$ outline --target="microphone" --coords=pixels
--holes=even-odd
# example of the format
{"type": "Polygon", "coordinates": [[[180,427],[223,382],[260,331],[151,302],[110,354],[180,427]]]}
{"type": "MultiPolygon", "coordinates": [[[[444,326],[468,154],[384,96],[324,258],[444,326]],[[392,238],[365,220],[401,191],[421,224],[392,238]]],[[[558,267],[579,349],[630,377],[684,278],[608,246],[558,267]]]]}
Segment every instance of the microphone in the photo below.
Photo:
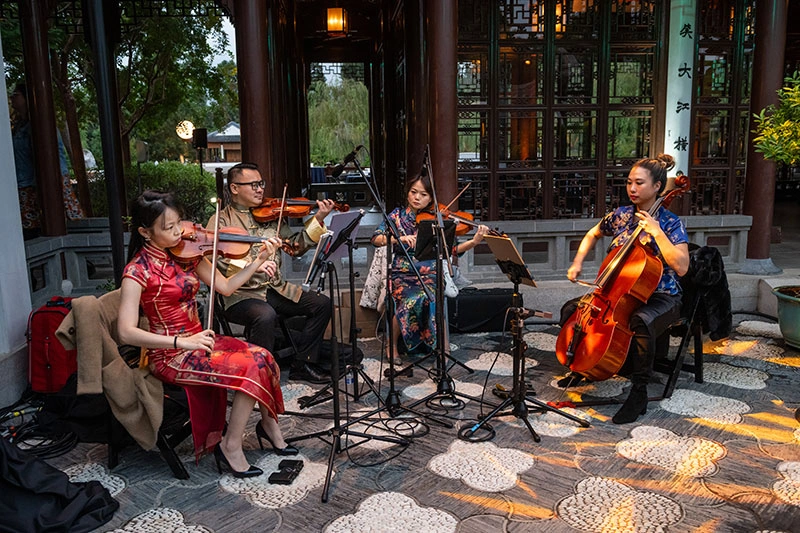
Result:
{"type": "Polygon", "coordinates": [[[332,177],[337,178],[342,174],[344,170],[346,165],[351,162],[355,159],[358,153],[365,146],[361,145],[357,145],[355,149],[344,157],[343,162],[334,166],[332,172],[332,177]]]}
{"type": "Polygon", "coordinates": [[[316,276],[319,269],[321,261],[320,260],[323,255],[327,253],[326,247],[327,249],[334,232],[328,231],[321,236],[313,257],[311,266],[305,280],[301,285],[303,292],[309,292],[311,284],[316,276]]]}

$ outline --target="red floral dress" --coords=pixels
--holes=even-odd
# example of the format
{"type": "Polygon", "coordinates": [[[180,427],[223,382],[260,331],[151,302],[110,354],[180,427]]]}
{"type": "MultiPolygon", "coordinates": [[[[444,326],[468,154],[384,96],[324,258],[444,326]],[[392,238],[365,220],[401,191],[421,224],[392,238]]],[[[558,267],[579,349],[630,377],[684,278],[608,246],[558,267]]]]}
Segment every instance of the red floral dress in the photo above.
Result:
{"type": "MultiPolygon", "coordinates": [[[[285,411],[280,384],[279,368],[272,356],[266,349],[235,338],[216,335],[214,351],[170,349],[147,349],[151,373],[163,381],[183,386],[187,392],[196,455],[211,450],[221,439],[227,404],[226,389],[244,392],[255,399],[277,419],[277,415],[285,411]]],[[[145,245],[126,266],[123,276],[131,279],[142,285],[141,306],[149,322],[150,332],[167,336],[190,336],[204,329],[199,319],[196,298],[200,282],[195,270],[197,262],[188,265],[175,262],[172,256],[150,245],[145,245]]]]}

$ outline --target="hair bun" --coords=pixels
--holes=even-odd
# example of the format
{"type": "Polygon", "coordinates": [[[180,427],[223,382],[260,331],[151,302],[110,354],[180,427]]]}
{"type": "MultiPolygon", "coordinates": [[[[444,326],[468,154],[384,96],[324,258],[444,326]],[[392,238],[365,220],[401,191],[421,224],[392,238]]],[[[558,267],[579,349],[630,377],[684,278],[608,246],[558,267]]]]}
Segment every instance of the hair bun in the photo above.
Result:
{"type": "Polygon", "coordinates": [[[666,171],[671,170],[675,165],[675,161],[674,157],[668,154],[662,154],[657,155],[656,159],[664,165],[666,171]]]}

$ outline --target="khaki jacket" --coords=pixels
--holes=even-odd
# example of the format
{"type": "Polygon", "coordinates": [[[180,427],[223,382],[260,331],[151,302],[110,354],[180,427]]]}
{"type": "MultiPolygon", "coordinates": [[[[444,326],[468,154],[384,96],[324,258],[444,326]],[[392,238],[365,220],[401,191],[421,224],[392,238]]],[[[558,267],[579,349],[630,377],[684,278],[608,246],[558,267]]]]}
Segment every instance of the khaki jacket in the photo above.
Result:
{"type": "MultiPolygon", "coordinates": [[[[297,303],[303,293],[300,287],[283,279],[281,273],[281,254],[279,250],[273,259],[278,264],[278,271],[272,279],[262,272],[257,272],[239,289],[233,295],[224,298],[225,306],[229,307],[245,299],[253,298],[265,300],[267,290],[271,288],[286,298],[297,303]]],[[[277,221],[262,223],[256,221],[248,208],[232,203],[219,212],[220,227],[232,226],[246,230],[251,235],[267,239],[277,235],[277,221]]],[[[280,237],[293,245],[293,256],[300,256],[315,245],[326,230],[325,226],[318,223],[315,217],[311,217],[302,231],[294,232],[285,222],[281,226],[280,237]]],[[[250,256],[241,260],[222,258],[218,259],[218,268],[228,278],[243,268],[258,255],[260,245],[253,245],[250,251],[250,256]]],[[[212,216],[208,223],[207,228],[213,229],[216,216],[212,216]]]]}

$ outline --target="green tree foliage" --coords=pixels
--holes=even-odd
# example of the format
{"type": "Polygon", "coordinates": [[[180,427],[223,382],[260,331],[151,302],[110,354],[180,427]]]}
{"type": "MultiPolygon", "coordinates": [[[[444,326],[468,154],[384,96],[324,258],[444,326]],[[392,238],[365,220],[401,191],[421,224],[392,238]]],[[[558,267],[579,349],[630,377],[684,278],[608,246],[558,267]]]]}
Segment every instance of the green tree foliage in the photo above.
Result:
{"type": "MultiPolygon", "coordinates": [[[[132,162],[128,156],[132,139],[141,139],[149,143],[151,160],[176,159],[182,154],[193,157],[194,151],[177,138],[174,129],[179,120],[189,119],[198,127],[217,129],[231,120],[238,120],[238,93],[236,85],[236,68],[231,60],[213,66],[214,56],[223,51],[228,44],[221,17],[212,15],[192,17],[161,16],[130,21],[122,20],[120,41],[115,47],[120,117],[120,134],[126,163],[132,162]]],[[[70,124],[69,112],[73,114],[80,130],[75,136],[71,130],[66,137],[78,137],[93,153],[102,169],[102,152],[100,148],[96,93],[93,81],[94,70],[92,53],[83,38],[68,35],[57,25],[52,25],[48,30],[58,120],[60,124],[70,124]],[[74,102],[72,110],[62,102],[74,102]]],[[[24,68],[19,20],[11,18],[0,22],[8,84],[24,79],[24,68]]]]}
{"type": "Polygon", "coordinates": [[[176,111],[187,112],[191,109],[204,115],[204,109],[213,98],[229,86],[229,81],[223,77],[211,65],[214,52],[221,50],[210,43],[210,38],[221,47],[228,43],[222,28],[222,18],[215,16],[201,17],[166,17],[142,18],[134,25],[126,26],[117,49],[118,86],[123,147],[132,136],[150,143],[154,158],[159,159],[157,139],[166,141],[164,157],[172,156],[179,145],[169,142],[170,137],[175,137],[174,127],[179,120],[191,119],[197,127],[216,126],[205,122],[206,116],[175,116],[176,111]],[[172,124],[172,135],[165,136],[164,128],[172,124]]]}
{"type": "Polygon", "coordinates": [[[785,86],[778,91],[779,101],[779,106],[771,105],[754,115],[755,125],[753,142],[756,151],[762,153],[764,158],[788,165],[795,165],[800,163],[800,72],[795,72],[791,77],[785,78],[785,86]]]}
{"type": "MultiPolygon", "coordinates": [[[[135,166],[127,169],[125,174],[127,197],[128,203],[139,194],[138,189],[139,179],[141,179],[142,190],[152,189],[173,192],[183,205],[185,218],[205,225],[209,217],[213,214],[214,206],[208,201],[216,195],[216,190],[214,176],[206,171],[201,173],[199,165],[191,164],[184,165],[179,162],[170,161],[161,163],[145,163],[140,166],[140,171],[135,166]]],[[[105,190],[106,185],[103,176],[99,174],[91,183],[93,208],[96,216],[109,216],[105,190]]]]}
{"type": "MultiPolygon", "coordinates": [[[[330,85],[322,81],[312,82],[308,95],[308,108],[311,164],[320,166],[330,162],[337,162],[356,145],[369,145],[369,112],[367,87],[361,82],[345,78],[337,85],[330,85]]],[[[369,160],[359,160],[364,167],[369,165],[369,160]]]]}

